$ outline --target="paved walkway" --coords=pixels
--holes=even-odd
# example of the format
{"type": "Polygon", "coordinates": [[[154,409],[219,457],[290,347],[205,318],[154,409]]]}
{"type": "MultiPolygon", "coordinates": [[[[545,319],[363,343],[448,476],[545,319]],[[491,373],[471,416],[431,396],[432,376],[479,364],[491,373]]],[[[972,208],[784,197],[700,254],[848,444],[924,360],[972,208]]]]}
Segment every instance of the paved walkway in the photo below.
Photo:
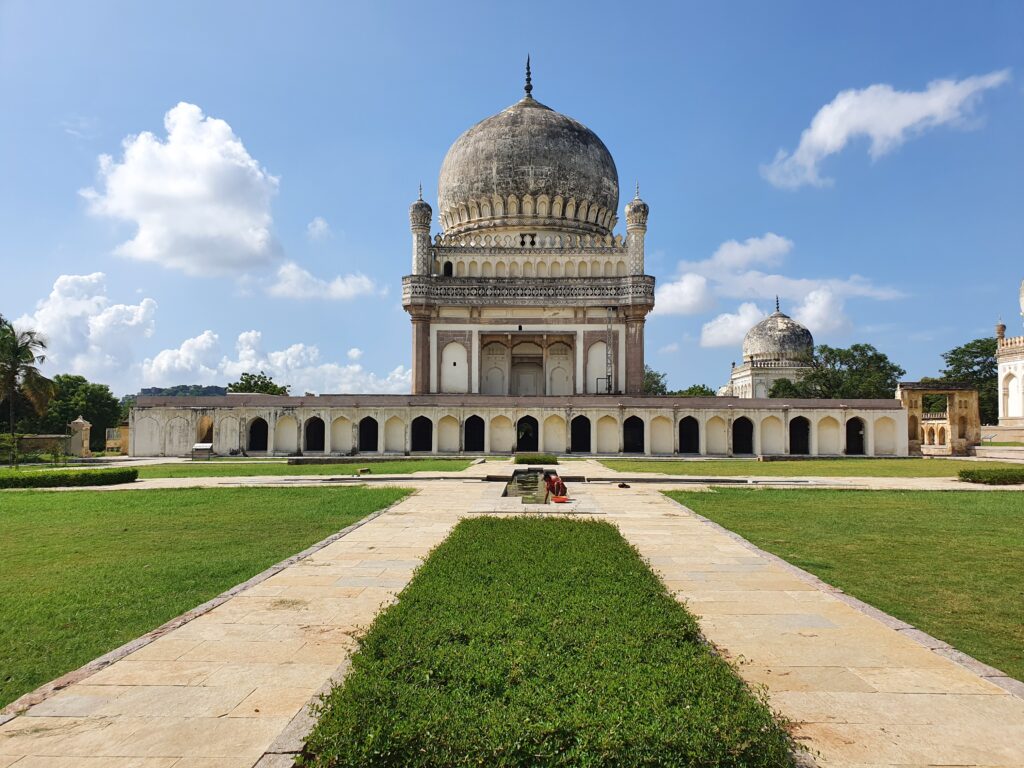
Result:
{"type": "MultiPolygon", "coordinates": [[[[59,692],[0,727],[0,766],[101,766],[113,768],[244,768],[288,765],[310,722],[304,708],[312,695],[343,675],[356,628],[366,626],[408,581],[416,565],[464,515],[520,512],[532,508],[499,496],[502,487],[469,477],[508,470],[508,466],[472,466],[463,479],[402,484],[419,486],[418,493],[335,542],[95,674],[59,692]]],[[[796,736],[813,750],[822,766],[936,765],[1024,766],[1024,701],[960,664],[915,642],[905,625],[889,626],[842,601],[839,597],[662,496],[657,485],[642,482],[621,490],[614,482],[572,486],[576,502],[561,510],[613,521],[656,569],[676,596],[698,615],[704,634],[730,658],[749,682],[766,685],[773,708],[795,723],[796,736]]],[[[582,465],[563,467],[564,474],[596,474],[582,465]]]]}

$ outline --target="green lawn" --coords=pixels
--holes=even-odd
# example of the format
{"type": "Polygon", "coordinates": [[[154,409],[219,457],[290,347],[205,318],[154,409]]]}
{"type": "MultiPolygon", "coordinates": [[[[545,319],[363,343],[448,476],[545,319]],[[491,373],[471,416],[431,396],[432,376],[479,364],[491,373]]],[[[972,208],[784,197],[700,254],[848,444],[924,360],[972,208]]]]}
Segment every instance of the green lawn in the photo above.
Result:
{"type": "Polygon", "coordinates": [[[787,737],[766,706],[746,688],[729,666],[698,641],[697,624],[610,524],[547,518],[477,519],[460,522],[449,538],[434,551],[395,603],[377,618],[362,641],[343,684],[330,693],[307,745],[308,765],[369,768],[384,766],[509,767],[690,766],[792,766],[787,737]]]}
{"type": "Polygon", "coordinates": [[[868,603],[903,620],[1018,679],[1024,680],[1024,571],[1020,557],[1024,551],[1024,494],[1017,492],[953,492],[738,489],[729,488],[710,493],[670,492],[669,496],[775,554],[868,603]]]}
{"type": "Polygon", "coordinates": [[[469,459],[430,458],[386,461],[367,461],[356,463],[334,464],[304,464],[290,465],[284,462],[255,462],[235,461],[175,463],[139,466],[139,479],[187,477],[239,477],[260,476],[355,475],[361,467],[369,467],[372,474],[407,474],[420,471],[452,473],[464,470],[472,463],[469,459]]]}
{"type": "Polygon", "coordinates": [[[620,472],[630,473],[653,472],[687,476],[772,476],[791,477],[795,476],[872,477],[956,477],[959,470],[983,467],[1018,467],[1022,465],[1003,462],[981,462],[951,459],[895,458],[822,458],[788,461],[722,460],[670,460],[610,459],[601,461],[605,466],[620,472]]]}
{"type": "Polygon", "coordinates": [[[35,491],[4,491],[0,495],[0,706],[175,617],[408,493],[402,489],[350,487],[346,488],[232,489],[198,489],[68,493],[35,491]]]}

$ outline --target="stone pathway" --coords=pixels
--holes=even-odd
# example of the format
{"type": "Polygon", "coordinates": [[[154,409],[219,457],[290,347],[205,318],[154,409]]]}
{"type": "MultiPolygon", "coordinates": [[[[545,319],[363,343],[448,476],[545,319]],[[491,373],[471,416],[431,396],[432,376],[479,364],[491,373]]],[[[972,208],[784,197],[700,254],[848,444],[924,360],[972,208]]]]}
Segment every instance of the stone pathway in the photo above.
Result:
{"type": "MultiPolygon", "coordinates": [[[[416,494],[326,547],[94,674],[57,693],[0,727],[0,767],[71,766],[122,768],[266,768],[289,765],[311,723],[306,706],[312,696],[344,674],[355,629],[365,626],[405,586],[418,563],[466,515],[519,513],[533,509],[605,519],[615,523],[660,574],[674,594],[698,616],[705,635],[731,659],[750,683],[766,685],[773,708],[795,723],[797,737],[811,748],[821,766],[967,765],[1024,767],[1024,701],[972,670],[920,644],[905,624],[890,626],[843,601],[842,597],[665,498],[656,484],[640,483],[621,490],[614,481],[572,485],[574,504],[542,508],[500,498],[501,485],[478,482],[483,475],[509,473],[507,463],[473,466],[458,479],[396,482],[420,488],[416,494]]],[[[563,473],[614,478],[593,461],[563,466],[563,473]]],[[[263,483],[261,478],[244,478],[237,483],[263,483]]]]}

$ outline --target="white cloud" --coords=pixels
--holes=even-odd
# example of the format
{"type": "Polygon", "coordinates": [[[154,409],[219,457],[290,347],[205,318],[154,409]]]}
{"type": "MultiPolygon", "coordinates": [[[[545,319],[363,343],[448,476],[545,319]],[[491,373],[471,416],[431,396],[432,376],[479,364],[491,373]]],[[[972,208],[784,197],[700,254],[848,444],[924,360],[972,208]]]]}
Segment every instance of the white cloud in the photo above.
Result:
{"type": "Polygon", "coordinates": [[[119,161],[106,154],[99,158],[100,191],[91,187],[80,192],[88,202],[91,214],[132,222],[137,228],[133,238],[117,247],[115,252],[126,257],[156,263],[195,275],[238,273],[268,265],[278,258],[280,250],[271,232],[270,202],[278,187],[278,180],[259,165],[225,121],[205,116],[197,105],[181,102],[165,114],[166,141],[147,131],[123,140],[123,158],[119,161]]]}
{"type": "Polygon", "coordinates": [[[771,232],[759,237],[750,237],[743,241],[729,240],[720,245],[710,259],[693,263],[684,263],[686,268],[699,273],[709,272],[713,275],[720,270],[740,270],[756,264],[772,266],[780,264],[793,247],[793,241],[771,232]]]}
{"type": "Polygon", "coordinates": [[[323,217],[317,216],[310,221],[307,226],[307,236],[312,240],[317,241],[329,238],[332,234],[329,224],[323,217]]]}
{"type": "Polygon", "coordinates": [[[347,352],[347,357],[351,360],[356,361],[360,359],[364,354],[362,350],[356,347],[352,347],[347,352]]]}
{"type": "Polygon", "coordinates": [[[765,317],[765,313],[753,303],[746,302],[740,305],[736,313],[723,313],[703,325],[701,334],[700,345],[706,347],[733,346],[740,344],[751,327],[765,317]]]}
{"type": "Polygon", "coordinates": [[[661,315],[682,315],[695,314],[708,310],[713,306],[714,300],[709,289],[707,279],[701,275],[689,273],[680,276],[677,280],[660,285],[656,290],[654,313],[661,315]]]}
{"type": "Polygon", "coordinates": [[[13,322],[20,327],[32,328],[42,333],[48,341],[46,371],[53,373],[72,373],[96,380],[115,380],[133,364],[135,344],[153,334],[157,304],[152,298],[144,298],[137,304],[115,304],[107,297],[104,273],[97,272],[86,275],[63,275],[57,278],[49,295],[38,302],[33,313],[24,315],[13,322]]]}
{"type": "Polygon", "coordinates": [[[146,385],[157,386],[186,382],[221,384],[238,379],[245,372],[264,371],[278,383],[290,385],[293,393],[313,392],[322,393],[408,393],[411,388],[411,371],[400,365],[383,376],[367,371],[358,363],[342,364],[322,361],[318,347],[299,343],[277,351],[263,352],[261,332],[253,330],[240,334],[236,343],[234,359],[221,353],[217,334],[207,330],[198,336],[184,341],[178,348],[165,350],[143,363],[143,377],[146,385]]]}
{"type": "Polygon", "coordinates": [[[673,354],[678,352],[681,346],[676,342],[672,342],[661,347],[657,350],[659,354],[673,354]]]}
{"type": "Polygon", "coordinates": [[[934,80],[922,91],[897,91],[889,84],[875,84],[863,89],[842,91],[828,104],[821,108],[801,135],[799,145],[791,154],[780,148],[773,162],[760,168],[764,178],[777,187],[794,188],[807,184],[819,186],[830,184],[832,180],[819,176],[819,164],[826,158],[843,150],[851,140],[861,137],[870,138],[869,154],[874,160],[897,148],[909,138],[941,125],[963,123],[970,114],[983,92],[1007,82],[1010,76],[1009,69],[958,80],[934,80]]]}
{"type": "Polygon", "coordinates": [[[380,292],[375,282],[363,274],[351,274],[335,277],[331,282],[316,277],[309,272],[293,262],[287,262],[278,269],[276,281],[266,289],[270,295],[281,298],[306,299],[348,300],[361,295],[369,295],[380,292]]]}
{"type": "Polygon", "coordinates": [[[793,313],[793,317],[811,331],[813,335],[832,333],[847,328],[851,323],[844,313],[844,303],[842,297],[837,295],[828,286],[810,291],[793,313]]]}

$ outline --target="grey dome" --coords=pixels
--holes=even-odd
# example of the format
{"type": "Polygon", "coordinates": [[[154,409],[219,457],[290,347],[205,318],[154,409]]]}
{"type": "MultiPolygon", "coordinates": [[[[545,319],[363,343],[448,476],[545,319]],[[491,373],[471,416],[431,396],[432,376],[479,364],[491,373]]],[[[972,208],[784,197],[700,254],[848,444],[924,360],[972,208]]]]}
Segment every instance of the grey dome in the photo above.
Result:
{"type": "Polygon", "coordinates": [[[439,211],[446,233],[455,234],[490,228],[535,228],[585,234],[609,235],[615,224],[618,201],[618,177],[613,157],[599,137],[582,124],[543,105],[529,95],[503,111],[480,122],[461,135],[448,150],[439,175],[439,211]]]}
{"type": "Polygon", "coordinates": [[[806,363],[808,357],[813,352],[814,340],[809,330],[777,309],[776,311],[757,324],[746,334],[743,344],[743,362],[806,363]]]}

